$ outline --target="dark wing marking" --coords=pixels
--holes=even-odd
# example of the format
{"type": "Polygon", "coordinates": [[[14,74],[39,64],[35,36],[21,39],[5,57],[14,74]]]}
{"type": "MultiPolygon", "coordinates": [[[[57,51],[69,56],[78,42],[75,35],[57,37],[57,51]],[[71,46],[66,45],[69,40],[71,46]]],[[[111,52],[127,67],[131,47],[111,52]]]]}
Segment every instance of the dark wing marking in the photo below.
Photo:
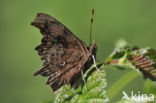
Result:
{"type": "Polygon", "coordinates": [[[36,49],[41,58],[41,59],[43,62],[43,67],[34,74],[35,75],[41,74],[40,75],[48,77],[47,85],[48,83],[53,89],[53,91],[55,91],[61,87],[63,85],[73,82],[75,78],[75,76],[80,76],[80,69],[82,69],[82,68],[88,60],[88,57],[90,54],[85,44],[70,32],[64,25],[59,22],[54,18],[46,14],[40,13],[38,13],[36,19],[31,24],[36,27],[39,28],[41,33],[42,33],[43,37],[40,45],[36,47],[36,49]]]}

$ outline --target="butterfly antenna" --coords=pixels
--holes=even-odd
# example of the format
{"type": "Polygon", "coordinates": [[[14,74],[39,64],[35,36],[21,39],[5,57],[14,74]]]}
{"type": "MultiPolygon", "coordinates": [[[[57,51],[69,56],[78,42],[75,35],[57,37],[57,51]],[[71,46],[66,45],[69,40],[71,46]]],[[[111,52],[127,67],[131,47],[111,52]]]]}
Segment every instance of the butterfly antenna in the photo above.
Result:
{"type": "Polygon", "coordinates": [[[85,80],[84,75],[82,70],[81,68],[81,73],[84,83],[86,90],[88,91],[87,85],[85,80]]]}
{"type": "Polygon", "coordinates": [[[92,8],[92,14],[91,19],[90,32],[90,44],[91,46],[92,38],[92,30],[93,18],[94,12],[94,8],[92,8]]]}

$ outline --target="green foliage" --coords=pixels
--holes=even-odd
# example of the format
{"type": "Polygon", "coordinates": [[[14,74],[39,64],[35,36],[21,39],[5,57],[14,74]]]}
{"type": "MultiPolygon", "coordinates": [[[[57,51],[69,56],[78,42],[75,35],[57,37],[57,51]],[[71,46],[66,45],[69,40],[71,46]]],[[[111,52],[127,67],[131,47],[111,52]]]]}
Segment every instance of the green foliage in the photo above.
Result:
{"type": "Polygon", "coordinates": [[[148,80],[145,82],[144,89],[146,92],[146,93],[150,94],[154,94],[154,95],[156,99],[156,82],[150,81],[148,80]]]}
{"type": "Polygon", "coordinates": [[[144,76],[144,78],[150,79],[155,81],[156,79],[156,50],[151,48],[144,48],[140,49],[136,47],[132,47],[127,44],[129,43],[125,43],[127,42],[121,39],[117,42],[115,50],[112,53],[108,58],[105,63],[108,64],[112,65],[113,63],[113,66],[118,66],[120,70],[121,69],[124,69],[125,67],[122,68],[122,66],[126,66],[134,68],[135,70],[139,70],[144,76]]]}
{"type": "Polygon", "coordinates": [[[86,90],[85,85],[80,85],[78,89],[74,90],[73,91],[70,85],[63,86],[60,90],[59,88],[59,90],[55,100],[55,103],[104,103],[108,101],[108,97],[107,99],[105,88],[107,84],[106,82],[104,68],[103,70],[104,65],[100,66],[99,68],[101,72],[100,72],[93,67],[93,66],[88,70],[87,71],[84,76],[84,78],[85,78],[88,90],[86,90]]]}
{"type": "MultiPolygon", "coordinates": [[[[144,85],[144,89],[147,94],[153,94],[155,99],[156,100],[156,82],[151,81],[147,80],[144,85]]],[[[156,101],[154,101],[155,102],[149,102],[152,103],[156,103],[156,101]]]]}
{"type": "Polygon", "coordinates": [[[146,48],[145,48],[134,51],[133,53],[135,53],[139,55],[141,55],[148,58],[152,61],[153,61],[153,65],[154,64],[153,66],[155,66],[154,62],[155,64],[156,62],[156,50],[152,48],[148,48],[150,47],[146,48]]]}
{"type": "Polygon", "coordinates": [[[145,48],[137,50],[136,50],[131,53],[130,56],[129,60],[132,65],[136,68],[140,70],[139,71],[143,74],[145,78],[152,79],[150,80],[156,81],[156,50],[151,48],[145,48]]]}

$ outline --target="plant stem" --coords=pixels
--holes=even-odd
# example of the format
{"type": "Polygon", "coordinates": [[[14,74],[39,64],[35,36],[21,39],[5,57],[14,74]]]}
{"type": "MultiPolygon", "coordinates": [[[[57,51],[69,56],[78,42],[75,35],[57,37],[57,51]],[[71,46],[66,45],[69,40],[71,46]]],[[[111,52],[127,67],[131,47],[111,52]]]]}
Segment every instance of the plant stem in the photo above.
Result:
{"type": "Polygon", "coordinates": [[[129,72],[124,75],[116,82],[107,90],[107,97],[108,95],[110,102],[118,93],[118,92],[122,90],[123,88],[124,87],[138,76],[139,74],[137,71],[133,70],[129,72]]]}

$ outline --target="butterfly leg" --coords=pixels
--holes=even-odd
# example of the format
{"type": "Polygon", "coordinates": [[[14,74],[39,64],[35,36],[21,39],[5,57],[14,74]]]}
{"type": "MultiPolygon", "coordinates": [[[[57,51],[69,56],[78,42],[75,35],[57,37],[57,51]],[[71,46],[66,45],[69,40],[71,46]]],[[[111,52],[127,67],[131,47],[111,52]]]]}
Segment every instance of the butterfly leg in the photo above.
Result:
{"type": "Polygon", "coordinates": [[[84,75],[82,70],[81,68],[81,73],[85,86],[86,90],[88,91],[87,85],[85,80],[84,75]]]}
{"type": "Polygon", "coordinates": [[[96,68],[99,73],[101,73],[101,72],[98,68],[96,64],[95,58],[93,54],[92,56],[93,60],[95,68],[96,68]]]}

